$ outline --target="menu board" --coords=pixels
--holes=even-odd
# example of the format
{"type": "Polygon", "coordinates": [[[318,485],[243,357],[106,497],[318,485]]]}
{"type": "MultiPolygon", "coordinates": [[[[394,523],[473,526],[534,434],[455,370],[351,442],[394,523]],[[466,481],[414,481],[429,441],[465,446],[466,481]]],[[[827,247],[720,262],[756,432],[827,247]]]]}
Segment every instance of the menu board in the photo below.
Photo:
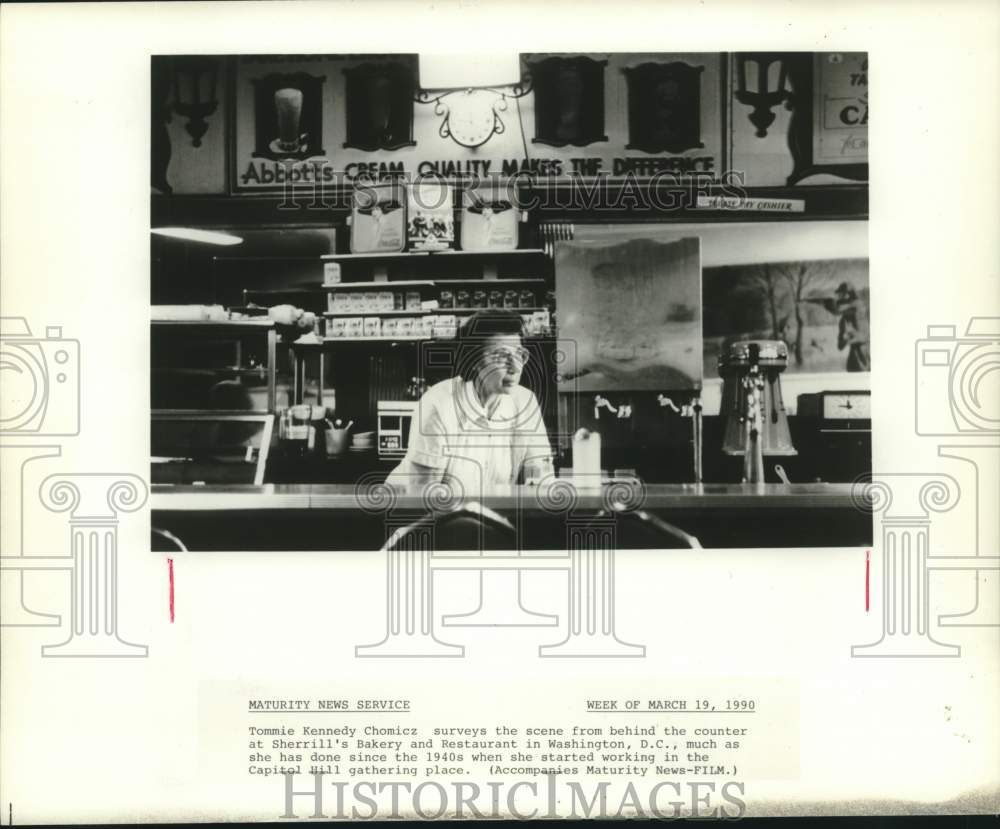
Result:
{"type": "Polygon", "coordinates": [[[649,238],[641,228],[634,228],[635,238],[613,244],[597,241],[560,242],[556,249],[556,287],[559,339],[574,341],[577,358],[575,367],[567,367],[560,385],[560,391],[684,391],[701,389],[703,376],[700,239],[692,237],[668,243],[649,238]]]}

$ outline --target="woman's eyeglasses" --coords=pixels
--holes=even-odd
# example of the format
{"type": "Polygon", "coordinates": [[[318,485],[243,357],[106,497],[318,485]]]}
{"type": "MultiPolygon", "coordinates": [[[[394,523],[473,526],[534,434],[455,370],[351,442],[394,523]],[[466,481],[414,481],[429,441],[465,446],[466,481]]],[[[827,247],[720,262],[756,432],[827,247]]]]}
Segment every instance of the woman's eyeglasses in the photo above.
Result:
{"type": "Polygon", "coordinates": [[[499,347],[487,349],[483,354],[483,358],[486,363],[493,365],[507,365],[524,366],[528,361],[530,357],[530,352],[524,348],[510,348],[499,347]]]}

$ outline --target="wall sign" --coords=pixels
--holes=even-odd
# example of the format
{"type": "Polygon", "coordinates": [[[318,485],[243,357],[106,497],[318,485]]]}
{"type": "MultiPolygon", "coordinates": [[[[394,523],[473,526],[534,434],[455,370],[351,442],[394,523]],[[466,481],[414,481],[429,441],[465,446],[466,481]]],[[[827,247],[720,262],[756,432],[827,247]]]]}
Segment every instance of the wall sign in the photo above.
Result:
{"type": "Polygon", "coordinates": [[[805,200],[797,199],[754,198],[698,195],[696,203],[696,209],[730,210],[761,212],[803,213],[805,209],[805,200]]]}
{"type": "Polygon", "coordinates": [[[441,120],[432,107],[414,104],[417,63],[416,54],[366,55],[243,56],[232,59],[234,97],[229,162],[231,189],[235,193],[283,192],[292,184],[304,199],[310,187],[324,188],[322,198],[353,181],[434,175],[453,181],[475,177],[585,178],[718,177],[724,170],[722,56],[717,53],[613,53],[602,55],[556,55],[535,53],[522,55],[522,65],[533,73],[533,89],[505,112],[505,128],[478,146],[458,146],[451,136],[441,133],[441,120]],[[644,112],[630,123],[630,106],[641,108],[644,112]]]}
{"type": "Polygon", "coordinates": [[[811,176],[825,173],[856,181],[868,181],[868,107],[867,82],[868,60],[866,53],[786,53],[783,58],[791,88],[787,104],[792,111],[788,134],[788,144],[793,160],[793,169],[787,180],[789,186],[811,176]]]}
{"type": "Polygon", "coordinates": [[[850,164],[868,160],[868,59],[866,53],[826,53],[815,55],[815,80],[816,84],[814,110],[813,158],[817,164],[850,164]]]}
{"type": "Polygon", "coordinates": [[[302,72],[292,73],[272,73],[253,80],[254,94],[254,145],[253,158],[276,160],[292,159],[299,160],[324,154],[322,122],[323,97],[322,92],[324,78],[302,72]]]}

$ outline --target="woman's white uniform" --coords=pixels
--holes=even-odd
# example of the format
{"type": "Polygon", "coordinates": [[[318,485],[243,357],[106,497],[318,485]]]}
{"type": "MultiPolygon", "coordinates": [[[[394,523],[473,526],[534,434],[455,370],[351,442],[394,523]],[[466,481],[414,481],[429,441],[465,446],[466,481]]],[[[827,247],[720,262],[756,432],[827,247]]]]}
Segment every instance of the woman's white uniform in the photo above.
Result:
{"type": "Polygon", "coordinates": [[[551,459],[551,449],[537,397],[528,389],[517,385],[509,393],[498,395],[493,411],[487,412],[479,401],[472,382],[456,377],[438,383],[428,389],[419,402],[411,424],[407,453],[403,460],[390,475],[387,482],[395,486],[406,486],[418,472],[414,464],[433,469],[462,490],[463,497],[473,499],[493,487],[514,484],[525,462],[551,459]]]}

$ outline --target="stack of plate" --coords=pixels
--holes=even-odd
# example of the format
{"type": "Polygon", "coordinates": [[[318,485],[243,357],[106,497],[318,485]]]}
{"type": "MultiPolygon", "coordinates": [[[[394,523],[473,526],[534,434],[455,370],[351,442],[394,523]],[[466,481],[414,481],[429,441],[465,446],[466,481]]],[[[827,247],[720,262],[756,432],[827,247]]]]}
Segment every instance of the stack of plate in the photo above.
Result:
{"type": "Polygon", "coordinates": [[[374,431],[355,433],[352,437],[352,441],[348,451],[357,452],[365,452],[374,449],[374,431]]]}

